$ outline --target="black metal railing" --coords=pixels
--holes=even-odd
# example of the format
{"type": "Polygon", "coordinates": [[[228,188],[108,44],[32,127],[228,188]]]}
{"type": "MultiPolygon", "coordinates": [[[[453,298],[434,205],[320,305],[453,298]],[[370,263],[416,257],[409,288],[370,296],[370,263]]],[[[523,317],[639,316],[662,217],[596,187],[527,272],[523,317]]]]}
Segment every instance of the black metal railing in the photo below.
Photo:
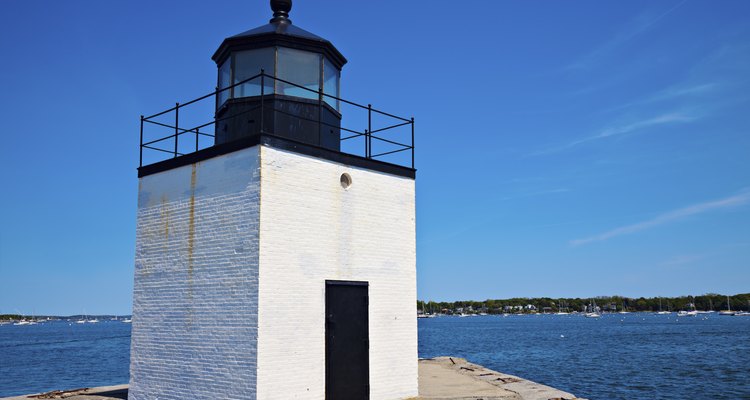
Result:
{"type": "Polygon", "coordinates": [[[315,90],[266,74],[262,69],[259,74],[185,103],[176,103],[174,107],[146,117],[140,115],[140,149],[139,166],[147,165],[170,158],[174,158],[200,150],[214,145],[216,126],[220,122],[239,117],[251,112],[260,110],[260,134],[278,136],[284,132],[269,132],[264,121],[265,109],[271,107],[274,112],[284,113],[292,118],[317,123],[319,135],[323,126],[340,129],[341,135],[342,152],[399,165],[414,168],[414,118],[404,118],[373,108],[371,104],[363,105],[324,92],[322,87],[315,90]],[[265,98],[276,93],[276,83],[281,83],[310,92],[317,98],[319,110],[323,107],[323,102],[336,104],[336,111],[340,111],[340,106],[366,112],[366,121],[357,121],[362,127],[358,129],[344,127],[344,121],[351,123],[351,117],[344,117],[340,126],[334,126],[322,120],[320,110],[316,120],[290,114],[266,104],[265,98]],[[227,116],[218,117],[216,113],[220,107],[219,100],[221,93],[228,92],[227,99],[236,98],[231,95],[236,87],[246,84],[257,81],[260,85],[260,101],[258,106],[227,116]],[[273,81],[274,93],[265,93],[266,79],[273,81]],[[209,122],[204,122],[206,113],[214,116],[209,122]],[[198,109],[186,116],[187,107],[198,109]],[[363,143],[348,146],[344,143],[359,141],[363,143]],[[214,102],[205,101],[214,98],[214,102]],[[185,140],[186,135],[191,141],[185,140]],[[164,135],[164,130],[170,133],[164,135]]]}

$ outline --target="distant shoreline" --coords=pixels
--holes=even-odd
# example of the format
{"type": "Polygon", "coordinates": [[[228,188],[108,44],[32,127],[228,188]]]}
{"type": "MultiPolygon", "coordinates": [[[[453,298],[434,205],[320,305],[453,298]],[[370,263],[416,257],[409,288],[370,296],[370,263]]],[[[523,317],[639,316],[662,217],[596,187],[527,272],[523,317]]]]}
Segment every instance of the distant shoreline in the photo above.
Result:
{"type": "Polygon", "coordinates": [[[123,315],[107,314],[69,315],[62,316],[60,315],[44,315],[12,314],[0,314],[0,321],[12,321],[24,319],[45,320],[76,320],[93,318],[104,319],[109,319],[116,318],[120,319],[131,318],[132,314],[123,314],[123,315]]]}
{"type": "Polygon", "coordinates": [[[634,298],[622,296],[601,296],[589,298],[551,298],[547,297],[527,298],[491,299],[480,301],[468,300],[448,302],[438,302],[421,300],[417,301],[417,312],[421,314],[505,314],[585,312],[594,309],[603,312],[648,312],[692,310],[705,311],[750,311],[750,293],[730,295],[709,293],[697,296],[634,298]]]}

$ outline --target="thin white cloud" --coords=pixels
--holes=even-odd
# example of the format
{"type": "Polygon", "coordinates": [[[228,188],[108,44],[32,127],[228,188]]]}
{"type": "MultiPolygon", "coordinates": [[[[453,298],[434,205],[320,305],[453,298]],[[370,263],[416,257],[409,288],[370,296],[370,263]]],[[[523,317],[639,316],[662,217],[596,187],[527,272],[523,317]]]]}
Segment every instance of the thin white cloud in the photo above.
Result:
{"type": "Polygon", "coordinates": [[[708,94],[716,89],[720,86],[718,83],[701,83],[703,84],[683,85],[677,85],[664,89],[644,98],[626,103],[603,110],[602,112],[609,112],[616,111],[632,107],[638,105],[643,105],[683,98],[690,96],[694,97],[708,94]]]}
{"type": "Polygon", "coordinates": [[[690,264],[694,262],[705,258],[707,254],[683,254],[681,255],[674,256],[667,260],[660,263],[659,262],[659,266],[671,268],[674,267],[678,267],[686,264],[690,264]]]}
{"type": "Polygon", "coordinates": [[[587,69],[599,64],[600,60],[635,37],[646,31],[662,19],[686,3],[687,0],[683,0],[672,7],[654,18],[639,18],[628,28],[624,30],[611,39],[589,53],[576,62],[568,66],[567,69],[587,69]]]}
{"type": "Polygon", "coordinates": [[[697,204],[675,210],[659,215],[655,218],[637,223],[616,228],[601,234],[581,239],[576,239],[569,242],[572,246],[578,246],[594,242],[603,241],[619,236],[634,233],[686,218],[690,216],[696,215],[715,210],[739,206],[750,202],[750,192],[747,191],[736,195],[721,199],[697,204]]]}
{"type": "Polygon", "coordinates": [[[596,134],[585,138],[575,140],[564,145],[557,147],[543,150],[530,154],[532,156],[537,156],[555,153],[570,149],[582,144],[593,141],[630,133],[634,131],[660,125],[690,122],[699,118],[695,115],[691,115],[681,112],[673,112],[660,115],[650,118],[625,124],[617,125],[605,128],[596,134]]]}

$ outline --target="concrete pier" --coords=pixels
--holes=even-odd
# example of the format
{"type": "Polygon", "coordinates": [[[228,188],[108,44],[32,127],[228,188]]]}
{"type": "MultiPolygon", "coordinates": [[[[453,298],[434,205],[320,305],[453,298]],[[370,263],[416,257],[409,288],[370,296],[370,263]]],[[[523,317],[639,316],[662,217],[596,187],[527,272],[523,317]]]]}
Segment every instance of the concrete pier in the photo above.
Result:
{"type": "Polygon", "coordinates": [[[574,399],[583,400],[572,394],[547,386],[518,377],[494,371],[466,361],[465,359],[453,357],[438,357],[433,359],[423,359],[419,361],[419,400],[545,400],[570,400],[574,399]]]}
{"type": "MultiPolygon", "coordinates": [[[[487,369],[479,365],[468,362],[464,359],[453,357],[440,357],[432,359],[419,359],[419,397],[411,400],[574,400],[583,400],[572,394],[514,376],[487,369]]],[[[61,391],[5,398],[1,400],[56,399],[83,400],[120,400],[127,399],[127,385],[112,386],[61,391]]]]}

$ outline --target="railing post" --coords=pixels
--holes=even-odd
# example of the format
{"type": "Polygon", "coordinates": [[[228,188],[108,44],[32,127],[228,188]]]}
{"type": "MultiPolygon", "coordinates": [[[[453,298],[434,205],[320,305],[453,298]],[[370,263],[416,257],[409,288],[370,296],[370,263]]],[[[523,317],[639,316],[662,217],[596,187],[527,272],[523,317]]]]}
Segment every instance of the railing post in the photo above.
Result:
{"type": "Polygon", "coordinates": [[[323,92],[323,88],[319,85],[318,96],[318,146],[321,146],[322,134],[322,128],[321,124],[322,116],[322,106],[323,92]]]}
{"type": "Polygon", "coordinates": [[[412,169],[414,169],[415,165],[415,134],[414,117],[411,117],[411,153],[412,165],[412,169]]]}
{"type": "Polygon", "coordinates": [[[199,128],[196,128],[195,145],[195,150],[197,153],[199,146],[199,128]]]}
{"type": "Polygon", "coordinates": [[[366,147],[367,151],[366,158],[371,158],[372,154],[372,146],[371,135],[372,129],[371,124],[372,108],[371,104],[368,104],[368,128],[366,132],[366,138],[365,138],[367,142],[366,147]]]}
{"type": "Polygon", "coordinates": [[[179,103],[176,103],[175,114],[175,133],[174,154],[174,158],[176,158],[178,153],[178,143],[179,127],[178,129],[179,123],[179,103]]]}
{"type": "Polygon", "coordinates": [[[264,69],[261,69],[261,113],[260,122],[261,120],[260,129],[260,133],[263,133],[264,129],[264,102],[265,74],[264,69]]]}
{"type": "Polygon", "coordinates": [[[140,137],[139,158],[139,167],[143,166],[142,158],[143,160],[143,133],[144,117],[142,114],[140,117],[140,137]]]}

